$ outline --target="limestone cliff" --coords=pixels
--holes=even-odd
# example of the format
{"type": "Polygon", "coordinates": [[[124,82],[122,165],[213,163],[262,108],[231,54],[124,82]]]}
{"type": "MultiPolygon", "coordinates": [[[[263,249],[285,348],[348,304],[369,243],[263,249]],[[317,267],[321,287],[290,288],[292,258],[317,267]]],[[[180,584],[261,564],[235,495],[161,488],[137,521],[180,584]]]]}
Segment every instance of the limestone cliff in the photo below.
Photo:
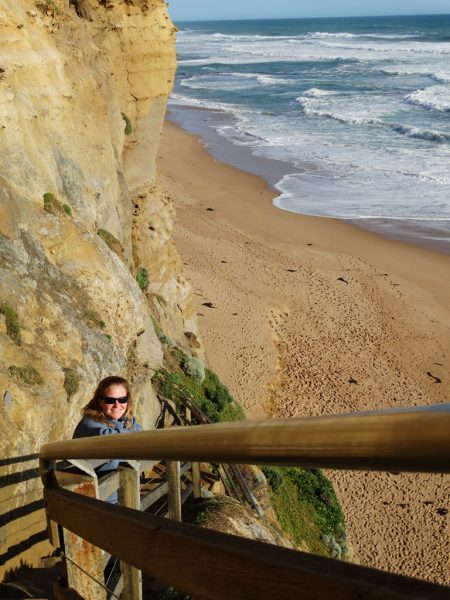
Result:
{"type": "Polygon", "coordinates": [[[98,380],[109,374],[123,374],[131,379],[140,417],[146,429],[153,426],[159,408],[149,380],[162,361],[162,351],[153,323],[158,320],[163,330],[181,345],[198,344],[195,314],[191,305],[190,290],[181,273],[180,261],[171,240],[172,206],[159,186],[154,161],[175,69],[174,29],[162,0],[0,0],[0,30],[2,53],[0,60],[0,401],[1,489],[0,570],[13,565],[18,556],[31,557],[45,536],[36,455],[43,442],[69,437],[98,380]],[[22,526],[11,525],[20,516],[22,526]]]}

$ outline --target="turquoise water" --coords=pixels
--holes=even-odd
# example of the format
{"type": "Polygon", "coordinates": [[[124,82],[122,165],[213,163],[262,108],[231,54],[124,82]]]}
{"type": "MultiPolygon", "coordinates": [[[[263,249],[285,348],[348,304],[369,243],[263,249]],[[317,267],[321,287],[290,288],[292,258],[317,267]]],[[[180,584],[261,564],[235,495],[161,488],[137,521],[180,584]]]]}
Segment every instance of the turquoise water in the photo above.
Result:
{"type": "Polygon", "coordinates": [[[350,219],[394,219],[424,222],[443,239],[450,239],[450,16],[435,16],[204,22],[179,24],[177,46],[179,65],[175,88],[171,101],[172,106],[193,106],[216,110],[217,119],[209,118],[207,124],[234,144],[245,148],[254,155],[285,162],[287,171],[275,184],[280,194],[275,203],[281,208],[301,213],[350,219]]]}

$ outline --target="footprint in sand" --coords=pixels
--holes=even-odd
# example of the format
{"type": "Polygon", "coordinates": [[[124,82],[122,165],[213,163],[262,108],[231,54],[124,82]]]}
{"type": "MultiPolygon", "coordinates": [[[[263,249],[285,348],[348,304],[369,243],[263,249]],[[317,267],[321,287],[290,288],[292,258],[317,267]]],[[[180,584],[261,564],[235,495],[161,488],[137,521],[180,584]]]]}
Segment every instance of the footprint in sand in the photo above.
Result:
{"type": "Polygon", "coordinates": [[[435,376],[430,372],[425,373],[431,378],[435,380],[434,383],[437,384],[442,382],[443,381],[439,378],[435,376]]]}

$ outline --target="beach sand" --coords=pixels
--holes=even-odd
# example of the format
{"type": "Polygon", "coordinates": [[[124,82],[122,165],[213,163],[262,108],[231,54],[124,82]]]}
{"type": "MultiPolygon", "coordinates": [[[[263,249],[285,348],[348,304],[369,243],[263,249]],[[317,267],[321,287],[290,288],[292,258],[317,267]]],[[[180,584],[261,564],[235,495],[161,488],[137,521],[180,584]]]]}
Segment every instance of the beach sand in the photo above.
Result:
{"type": "MultiPolygon", "coordinates": [[[[244,407],[250,419],[318,415],[449,402],[450,395],[450,257],[400,242],[392,241],[337,220],[303,216],[279,210],[272,205],[274,191],[261,179],[214,160],[195,137],[167,121],[158,157],[162,183],[173,199],[177,213],[174,234],[187,277],[191,280],[203,339],[209,363],[244,407]]],[[[450,509],[450,476],[439,475],[328,471],[344,511],[349,538],[361,564],[444,583],[450,583],[450,515],[439,509],[450,509]]]]}

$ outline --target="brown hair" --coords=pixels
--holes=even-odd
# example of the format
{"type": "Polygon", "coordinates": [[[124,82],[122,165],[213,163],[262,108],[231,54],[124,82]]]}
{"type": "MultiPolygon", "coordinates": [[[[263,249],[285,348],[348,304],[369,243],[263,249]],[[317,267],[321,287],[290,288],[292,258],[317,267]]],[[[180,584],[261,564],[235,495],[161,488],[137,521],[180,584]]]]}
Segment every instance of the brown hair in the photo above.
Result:
{"type": "Polygon", "coordinates": [[[126,417],[126,426],[127,430],[131,426],[133,417],[133,403],[129,384],[127,380],[119,376],[110,376],[103,379],[98,385],[91,400],[88,403],[81,411],[83,418],[89,418],[100,422],[110,427],[113,427],[111,421],[103,412],[99,402],[103,397],[106,390],[113,385],[121,385],[125,387],[128,399],[127,408],[123,416],[126,417]]]}

